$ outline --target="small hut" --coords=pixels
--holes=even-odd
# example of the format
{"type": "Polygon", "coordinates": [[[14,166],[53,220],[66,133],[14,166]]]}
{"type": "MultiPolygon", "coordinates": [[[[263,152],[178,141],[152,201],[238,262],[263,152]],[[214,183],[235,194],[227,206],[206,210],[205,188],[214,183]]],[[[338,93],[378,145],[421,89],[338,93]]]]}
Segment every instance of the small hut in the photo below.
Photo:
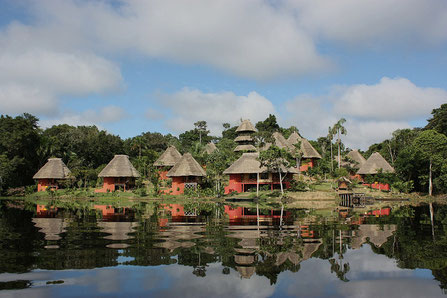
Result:
{"type": "Polygon", "coordinates": [[[360,175],[356,174],[356,172],[366,161],[366,160],[358,150],[351,150],[346,156],[345,160],[341,162],[340,166],[348,169],[350,173],[350,177],[351,179],[360,180],[362,179],[360,175]]]}
{"type": "Polygon", "coordinates": [[[205,147],[205,152],[208,154],[212,154],[214,151],[218,150],[216,146],[213,142],[209,142],[205,147]]]}
{"type": "Polygon", "coordinates": [[[38,191],[44,191],[48,188],[53,189],[57,189],[61,186],[58,184],[62,181],[72,178],[71,172],[68,168],[64,163],[61,158],[50,158],[47,162],[33,177],[33,179],[37,180],[38,184],[38,191]]]}
{"type": "Polygon", "coordinates": [[[234,141],[238,144],[236,148],[234,150],[235,152],[244,151],[256,151],[256,146],[255,148],[254,143],[253,134],[257,131],[253,125],[249,120],[244,120],[239,126],[236,130],[237,136],[234,141]]]}
{"type": "Polygon", "coordinates": [[[174,146],[169,146],[165,151],[154,163],[155,168],[159,171],[160,179],[164,180],[168,179],[166,175],[171,168],[180,160],[182,156],[177,150],[174,146]]]}
{"type": "Polygon", "coordinates": [[[182,157],[169,171],[166,176],[172,178],[172,185],[170,193],[174,195],[183,194],[185,188],[197,189],[196,188],[202,177],[206,176],[206,172],[200,165],[192,156],[190,153],[185,153],[182,157]]]}
{"type": "Polygon", "coordinates": [[[99,173],[98,177],[104,178],[103,187],[95,192],[112,192],[121,189],[125,191],[134,187],[136,178],[141,176],[131,163],[127,155],[115,155],[114,157],[103,170],[99,173]]]}
{"type": "Polygon", "coordinates": [[[351,188],[352,183],[352,181],[345,177],[341,177],[337,180],[338,184],[338,190],[347,190],[351,188]]]}
{"type": "Polygon", "coordinates": [[[289,144],[293,145],[298,143],[298,141],[301,141],[301,146],[302,158],[303,162],[302,162],[300,167],[300,171],[306,171],[310,168],[314,167],[316,164],[317,160],[322,158],[321,156],[316,149],[312,146],[308,140],[300,136],[297,132],[293,132],[289,137],[287,140],[289,144]]]}
{"type": "MultiPolygon", "coordinates": [[[[260,153],[243,153],[241,157],[222,173],[230,176],[229,180],[229,184],[225,189],[225,193],[237,192],[239,193],[247,191],[251,188],[256,188],[258,176],[259,173],[259,186],[268,185],[270,189],[275,189],[280,188],[280,181],[278,173],[269,172],[265,166],[261,168],[261,164],[258,158],[260,153]]],[[[292,175],[286,176],[283,181],[284,188],[289,188],[292,175]]],[[[282,173],[297,173],[297,170],[293,168],[282,169],[282,173]]]]}
{"type": "MultiPolygon", "coordinates": [[[[362,181],[364,181],[365,175],[375,175],[379,173],[379,170],[382,170],[383,173],[394,173],[395,170],[377,151],[370,156],[357,172],[358,175],[360,175],[362,181]]],[[[389,190],[390,188],[388,184],[374,183],[376,184],[371,185],[372,188],[376,188],[382,190],[389,190]]]]}

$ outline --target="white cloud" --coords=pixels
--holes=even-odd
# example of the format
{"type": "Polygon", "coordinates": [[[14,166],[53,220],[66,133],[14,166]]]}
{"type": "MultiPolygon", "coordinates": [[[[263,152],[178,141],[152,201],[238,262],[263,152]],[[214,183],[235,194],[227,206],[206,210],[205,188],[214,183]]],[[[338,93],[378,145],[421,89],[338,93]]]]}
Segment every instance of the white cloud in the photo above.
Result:
{"type": "Polygon", "coordinates": [[[40,122],[40,126],[44,128],[50,127],[54,125],[63,124],[68,124],[73,126],[77,126],[88,125],[86,126],[95,125],[102,129],[103,129],[102,124],[113,123],[118,122],[123,119],[129,115],[120,107],[114,106],[107,106],[98,110],[94,110],[90,109],[80,113],[72,111],[66,111],[57,116],[53,118],[42,120],[40,122]]]}
{"type": "Polygon", "coordinates": [[[275,114],[275,109],[272,103],[266,98],[255,92],[251,92],[246,96],[240,96],[231,92],[211,93],[204,93],[199,90],[185,88],[178,92],[173,94],[164,94],[158,95],[160,104],[169,109],[172,114],[171,118],[167,120],[167,126],[175,132],[181,132],[193,128],[193,123],[202,120],[207,121],[208,127],[213,135],[218,135],[222,130],[222,124],[227,122],[233,125],[240,123],[240,119],[249,119],[254,123],[267,118],[269,114],[275,114]]]}
{"type": "Polygon", "coordinates": [[[392,132],[397,129],[407,128],[411,127],[410,122],[416,120],[427,117],[434,108],[438,107],[443,103],[447,102],[447,91],[443,89],[418,87],[408,80],[403,78],[392,79],[383,77],[378,84],[369,85],[333,86],[331,91],[327,95],[319,97],[301,95],[285,103],[286,110],[284,112],[287,124],[296,125],[304,136],[310,139],[328,135],[328,128],[341,118],[346,118],[347,136],[342,136],[343,142],[351,148],[367,149],[369,145],[379,142],[391,137],[392,132]]]}
{"type": "Polygon", "coordinates": [[[367,47],[385,48],[392,44],[402,43],[409,44],[419,47],[426,43],[434,45],[447,41],[447,6],[444,0],[366,0],[360,1],[352,0],[327,1],[323,0],[291,0],[288,4],[296,10],[298,22],[302,28],[319,38],[362,47],[367,47]]]}
{"type": "Polygon", "coordinates": [[[334,110],[338,114],[343,114],[364,119],[389,120],[404,120],[427,116],[434,108],[439,106],[443,103],[447,102],[447,91],[440,88],[429,88],[419,87],[415,85],[407,79],[403,78],[398,78],[394,79],[383,77],[378,84],[372,85],[366,85],[364,84],[338,88],[334,110]]]}
{"type": "Polygon", "coordinates": [[[146,110],[145,115],[146,119],[153,121],[157,121],[163,119],[164,117],[163,113],[162,113],[159,111],[152,108],[150,108],[146,110]]]}

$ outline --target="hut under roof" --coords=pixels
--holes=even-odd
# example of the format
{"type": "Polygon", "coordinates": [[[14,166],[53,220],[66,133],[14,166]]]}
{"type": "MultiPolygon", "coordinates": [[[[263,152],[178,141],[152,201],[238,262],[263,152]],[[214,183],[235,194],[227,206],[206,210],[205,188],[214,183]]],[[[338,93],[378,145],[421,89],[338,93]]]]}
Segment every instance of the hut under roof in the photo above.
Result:
{"type": "MultiPolygon", "coordinates": [[[[229,184],[225,189],[225,193],[229,193],[234,191],[239,192],[245,192],[250,188],[257,185],[257,174],[260,174],[259,185],[269,185],[272,189],[278,187],[280,183],[278,175],[276,171],[268,171],[267,167],[261,167],[261,163],[258,159],[259,155],[258,151],[253,153],[245,153],[228,168],[222,173],[226,175],[230,175],[229,184]]],[[[283,167],[281,170],[282,173],[290,173],[294,174],[299,172],[294,168],[287,168],[283,167]]],[[[285,184],[285,188],[289,187],[291,176],[286,175],[286,179],[282,182],[285,184]]]]}
{"type": "Polygon", "coordinates": [[[395,169],[377,152],[376,152],[372,154],[360,168],[356,173],[360,175],[377,174],[379,169],[381,169],[385,173],[394,173],[395,169]]]}
{"type": "Polygon", "coordinates": [[[134,187],[135,183],[135,179],[141,176],[131,163],[127,155],[115,155],[114,157],[107,165],[98,175],[98,177],[104,178],[103,188],[95,192],[109,192],[114,191],[120,189],[127,190],[134,187]]]}
{"type": "Polygon", "coordinates": [[[196,189],[197,185],[200,181],[200,178],[206,176],[206,172],[200,165],[192,156],[190,153],[185,153],[182,157],[171,169],[167,174],[167,177],[172,177],[172,186],[170,192],[171,194],[175,195],[184,193],[184,188],[192,188],[196,189]]]}
{"type": "Polygon", "coordinates": [[[169,177],[166,176],[169,170],[180,160],[182,156],[174,146],[169,146],[162,154],[154,163],[154,165],[158,170],[159,176],[161,180],[165,180],[169,177]]]}
{"type": "Polygon", "coordinates": [[[47,162],[33,177],[33,179],[38,180],[38,191],[44,191],[49,187],[53,189],[58,189],[59,185],[58,180],[72,179],[71,172],[62,160],[61,158],[50,158],[47,162]]]}
{"type": "Polygon", "coordinates": [[[315,148],[310,144],[308,140],[300,136],[297,132],[293,132],[289,137],[288,140],[289,144],[293,145],[301,141],[301,150],[303,154],[303,158],[306,159],[319,159],[323,158],[321,156],[315,148]]]}
{"type": "Polygon", "coordinates": [[[209,142],[205,147],[205,152],[208,154],[212,154],[214,151],[218,150],[216,146],[213,142],[209,142]]]}

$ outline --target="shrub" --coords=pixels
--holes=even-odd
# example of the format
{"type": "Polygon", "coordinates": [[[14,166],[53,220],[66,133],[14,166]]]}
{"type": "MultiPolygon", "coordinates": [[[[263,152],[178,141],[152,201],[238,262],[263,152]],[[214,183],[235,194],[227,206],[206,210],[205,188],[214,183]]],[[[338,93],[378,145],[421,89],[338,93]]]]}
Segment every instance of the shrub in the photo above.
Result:
{"type": "Polygon", "coordinates": [[[297,180],[292,180],[290,184],[289,190],[294,191],[305,191],[309,190],[309,185],[305,182],[301,180],[295,181],[297,180]]]}

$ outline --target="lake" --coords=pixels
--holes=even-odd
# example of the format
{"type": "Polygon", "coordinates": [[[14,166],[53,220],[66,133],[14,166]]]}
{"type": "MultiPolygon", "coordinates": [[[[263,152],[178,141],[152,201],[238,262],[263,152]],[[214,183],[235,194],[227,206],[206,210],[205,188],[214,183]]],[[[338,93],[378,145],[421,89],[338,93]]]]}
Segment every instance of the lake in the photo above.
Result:
{"type": "Polygon", "coordinates": [[[104,297],[113,296],[140,297],[144,296],[163,297],[375,297],[445,297],[447,286],[447,206],[433,205],[431,212],[429,205],[386,208],[353,214],[348,211],[291,209],[276,205],[259,208],[254,204],[247,207],[221,203],[205,203],[193,202],[185,204],[139,203],[131,208],[89,204],[81,207],[62,203],[49,206],[32,204],[28,202],[1,200],[0,208],[0,297],[68,297],[87,296],[104,297]]]}

